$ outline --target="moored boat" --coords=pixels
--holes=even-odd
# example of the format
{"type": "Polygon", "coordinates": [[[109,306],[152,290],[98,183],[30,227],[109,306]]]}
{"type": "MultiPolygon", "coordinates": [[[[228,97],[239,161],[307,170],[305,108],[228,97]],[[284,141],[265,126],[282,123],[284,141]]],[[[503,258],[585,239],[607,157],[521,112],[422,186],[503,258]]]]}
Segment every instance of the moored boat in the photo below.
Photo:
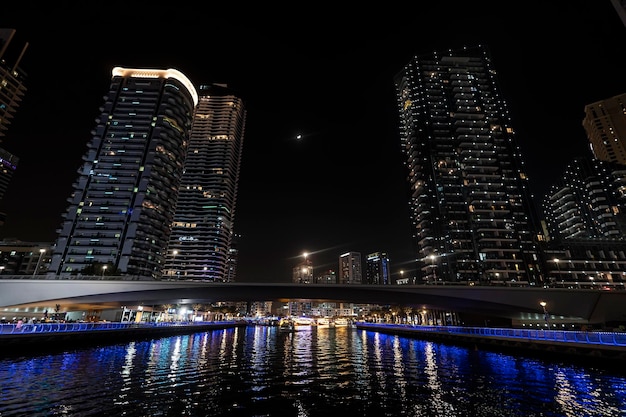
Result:
{"type": "Polygon", "coordinates": [[[313,318],[307,317],[295,317],[292,319],[294,326],[295,329],[309,329],[313,326],[315,322],[313,318]]]}
{"type": "Polygon", "coordinates": [[[322,317],[317,319],[317,327],[320,328],[327,328],[331,327],[331,320],[327,317],[322,317]]]}
{"type": "Polygon", "coordinates": [[[278,329],[281,331],[294,331],[295,329],[294,321],[288,318],[281,318],[278,324],[278,329]]]}
{"type": "Polygon", "coordinates": [[[338,317],[333,320],[334,322],[334,326],[337,327],[346,327],[350,325],[350,321],[347,318],[343,317],[338,317]]]}

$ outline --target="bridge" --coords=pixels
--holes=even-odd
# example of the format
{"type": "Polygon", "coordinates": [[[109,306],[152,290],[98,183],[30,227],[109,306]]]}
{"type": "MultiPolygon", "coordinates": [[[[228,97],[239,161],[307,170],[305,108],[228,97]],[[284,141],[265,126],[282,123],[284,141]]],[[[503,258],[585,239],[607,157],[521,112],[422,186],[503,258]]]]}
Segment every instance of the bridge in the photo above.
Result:
{"type": "Polygon", "coordinates": [[[530,314],[535,315],[541,312],[540,302],[545,302],[550,315],[587,324],[626,323],[626,291],[620,290],[521,287],[487,286],[421,285],[305,284],[283,283],[218,283],[195,281],[163,281],[92,278],[88,279],[32,279],[20,275],[19,279],[0,279],[0,309],[7,310],[61,304],[65,311],[117,309],[124,305],[202,304],[233,301],[241,302],[310,300],[322,302],[345,302],[384,305],[397,305],[431,310],[436,309],[515,320],[524,320],[530,314]]]}

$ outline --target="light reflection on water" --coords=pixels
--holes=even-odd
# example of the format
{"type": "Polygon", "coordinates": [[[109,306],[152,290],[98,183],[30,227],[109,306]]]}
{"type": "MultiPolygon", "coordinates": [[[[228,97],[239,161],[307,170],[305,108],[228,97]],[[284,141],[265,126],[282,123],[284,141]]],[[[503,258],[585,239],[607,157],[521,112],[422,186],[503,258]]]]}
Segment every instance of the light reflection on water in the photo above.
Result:
{"type": "Polygon", "coordinates": [[[545,417],[626,416],[626,375],[608,370],[429,342],[347,328],[323,328],[284,333],[273,327],[258,326],[220,330],[50,354],[0,359],[0,417],[19,416],[258,416],[327,416],[331,413],[349,416],[540,416],[545,417]]]}

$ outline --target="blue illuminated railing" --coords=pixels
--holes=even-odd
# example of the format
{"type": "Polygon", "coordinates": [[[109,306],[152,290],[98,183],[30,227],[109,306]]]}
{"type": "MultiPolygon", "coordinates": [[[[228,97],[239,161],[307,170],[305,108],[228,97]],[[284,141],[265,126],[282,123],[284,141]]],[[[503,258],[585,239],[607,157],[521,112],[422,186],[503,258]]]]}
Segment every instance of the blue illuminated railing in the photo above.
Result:
{"type": "Polygon", "coordinates": [[[359,322],[356,327],[367,329],[383,328],[403,332],[415,331],[417,333],[428,333],[447,334],[461,336],[486,337],[504,339],[558,343],[587,344],[587,345],[606,346],[626,347],[626,332],[579,331],[561,330],[554,330],[503,328],[466,327],[454,326],[426,326],[399,324],[377,323],[359,322]]]}
{"type": "Polygon", "coordinates": [[[20,324],[0,324],[0,334],[9,334],[13,335],[26,334],[54,333],[92,331],[122,330],[131,329],[144,329],[187,326],[186,327],[213,325],[218,326],[224,325],[229,326],[237,322],[232,320],[225,321],[197,322],[142,322],[138,323],[134,322],[109,322],[55,323],[40,323],[34,324],[28,323],[20,324]]]}

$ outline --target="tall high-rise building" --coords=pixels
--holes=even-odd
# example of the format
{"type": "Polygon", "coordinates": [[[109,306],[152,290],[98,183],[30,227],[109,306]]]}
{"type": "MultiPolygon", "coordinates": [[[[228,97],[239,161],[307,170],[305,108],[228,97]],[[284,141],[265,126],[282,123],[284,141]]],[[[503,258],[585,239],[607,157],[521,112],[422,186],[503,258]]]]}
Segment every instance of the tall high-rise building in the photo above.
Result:
{"type": "Polygon", "coordinates": [[[302,284],[310,284],[314,282],[313,265],[311,261],[305,253],[302,263],[301,262],[292,269],[292,282],[302,284]]]}
{"type": "Polygon", "coordinates": [[[389,285],[394,283],[391,281],[389,259],[385,252],[375,252],[367,255],[366,258],[366,280],[368,284],[379,285],[389,285]]]}
{"type": "Polygon", "coordinates": [[[10,125],[26,91],[24,81],[26,77],[26,73],[22,71],[19,65],[28,46],[27,42],[16,56],[11,56],[12,49],[9,49],[12,41],[16,33],[15,29],[0,28],[0,79],[2,83],[0,85],[0,142],[5,135],[9,125],[10,125]]]}
{"type": "MultiPolygon", "coordinates": [[[[4,28],[0,30],[0,144],[2,142],[26,91],[24,82],[26,78],[26,74],[19,66],[19,65],[28,46],[26,42],[23,47],[19,52],[12,55],[11,52],[18,52],[18,50],[10,49],[10,45],[16,33],[15,29],[4,28]]],[[[0,201],[2,200],[17,168],[19,158],[1,147],[0,149],[0,201]]],[[[0,226],[4,225],[5,214],[0,212],[0,226]]]]}
{"type": "Polygon", "coordinates": [[[239,258],[239,242],[242,236],[238,234],[234,234],[231,243],[229,251],[227,270],[225,281],[228,282],[232,282],[236,281],[237,273],[237,269],[239,258]]]}
{"type": "Polygon", "coordinates": [[[550,238],[558,240],[571,239],[618,239],[623,240],[626,233],[626,197],[623,190],[626,183],[626,166],[607,162],[591,158],[577,158],[569,164],[559,181],[552,185],[549,191],[544,198],[542,205],[550,238]]]}
{"type": "Polygon", "coordinates": [[[320,284],[337,284],[337,273],[332,269],[327,269],[318,274],[315,278],[315,283],[320,284]]]}
{"type": "Polygon", "coordinates": [[[19,161],[19,158],[2,148],[0,148],[0,200],[2,200],[7,190],[15,172],[19,161]]]}
{"type": "Polygon", "coordinates": [[[339,256],[339,284],[362,284],[362,268],[361,253],[357,252],[347,252],[339,256]]]}
{"type": "Polygon", "coordinates": [[[586,105],[584,109],[585,114],[582,123],[587,135],[593,155],[598,160],[626,165],[626,93],[586,105]]]}
{"type": "Polygon", "coordinates": [[[611,2],[624,26],[626,27],[626,0],[611,0],[611,2]]]}
{"type": "Polygon", "coordinates": [[[195,110],[183,173],[165,267],[165,273],[170,276],[175,275],[183,279],[198,279],[217,282],[234,280],[229,274],[233,255],[232,248],[236,201],[246,117],[244,102],[224,84],[200,85],[198,104],[195,110]]]}
{"type": "Polygon", "coordinates": [[[79,172],[53,251],[49,272],[60,275],[81,274],[93,275],[118,274],[159,279],[162,274],[188,143],[194,109],[198,101],[196,89],[185,75],[174,69],[134,69],[117,67],[112,70],[111,84],[79,172]]]}
{"type": "Polygon", "coordinates": [[[415,57],[394,77],[401,125],[401,141],[408,171],[411,213],[417,247],[418,268],[421,272],[421,282],[466,282],[519,281],[533,284],[541,280],[536,245],[537,234],[536,215],[510,117],[504,100],[501,96],[496,75],[488,49],[482,45],[455,50],[449,50],[415,57]]]}

